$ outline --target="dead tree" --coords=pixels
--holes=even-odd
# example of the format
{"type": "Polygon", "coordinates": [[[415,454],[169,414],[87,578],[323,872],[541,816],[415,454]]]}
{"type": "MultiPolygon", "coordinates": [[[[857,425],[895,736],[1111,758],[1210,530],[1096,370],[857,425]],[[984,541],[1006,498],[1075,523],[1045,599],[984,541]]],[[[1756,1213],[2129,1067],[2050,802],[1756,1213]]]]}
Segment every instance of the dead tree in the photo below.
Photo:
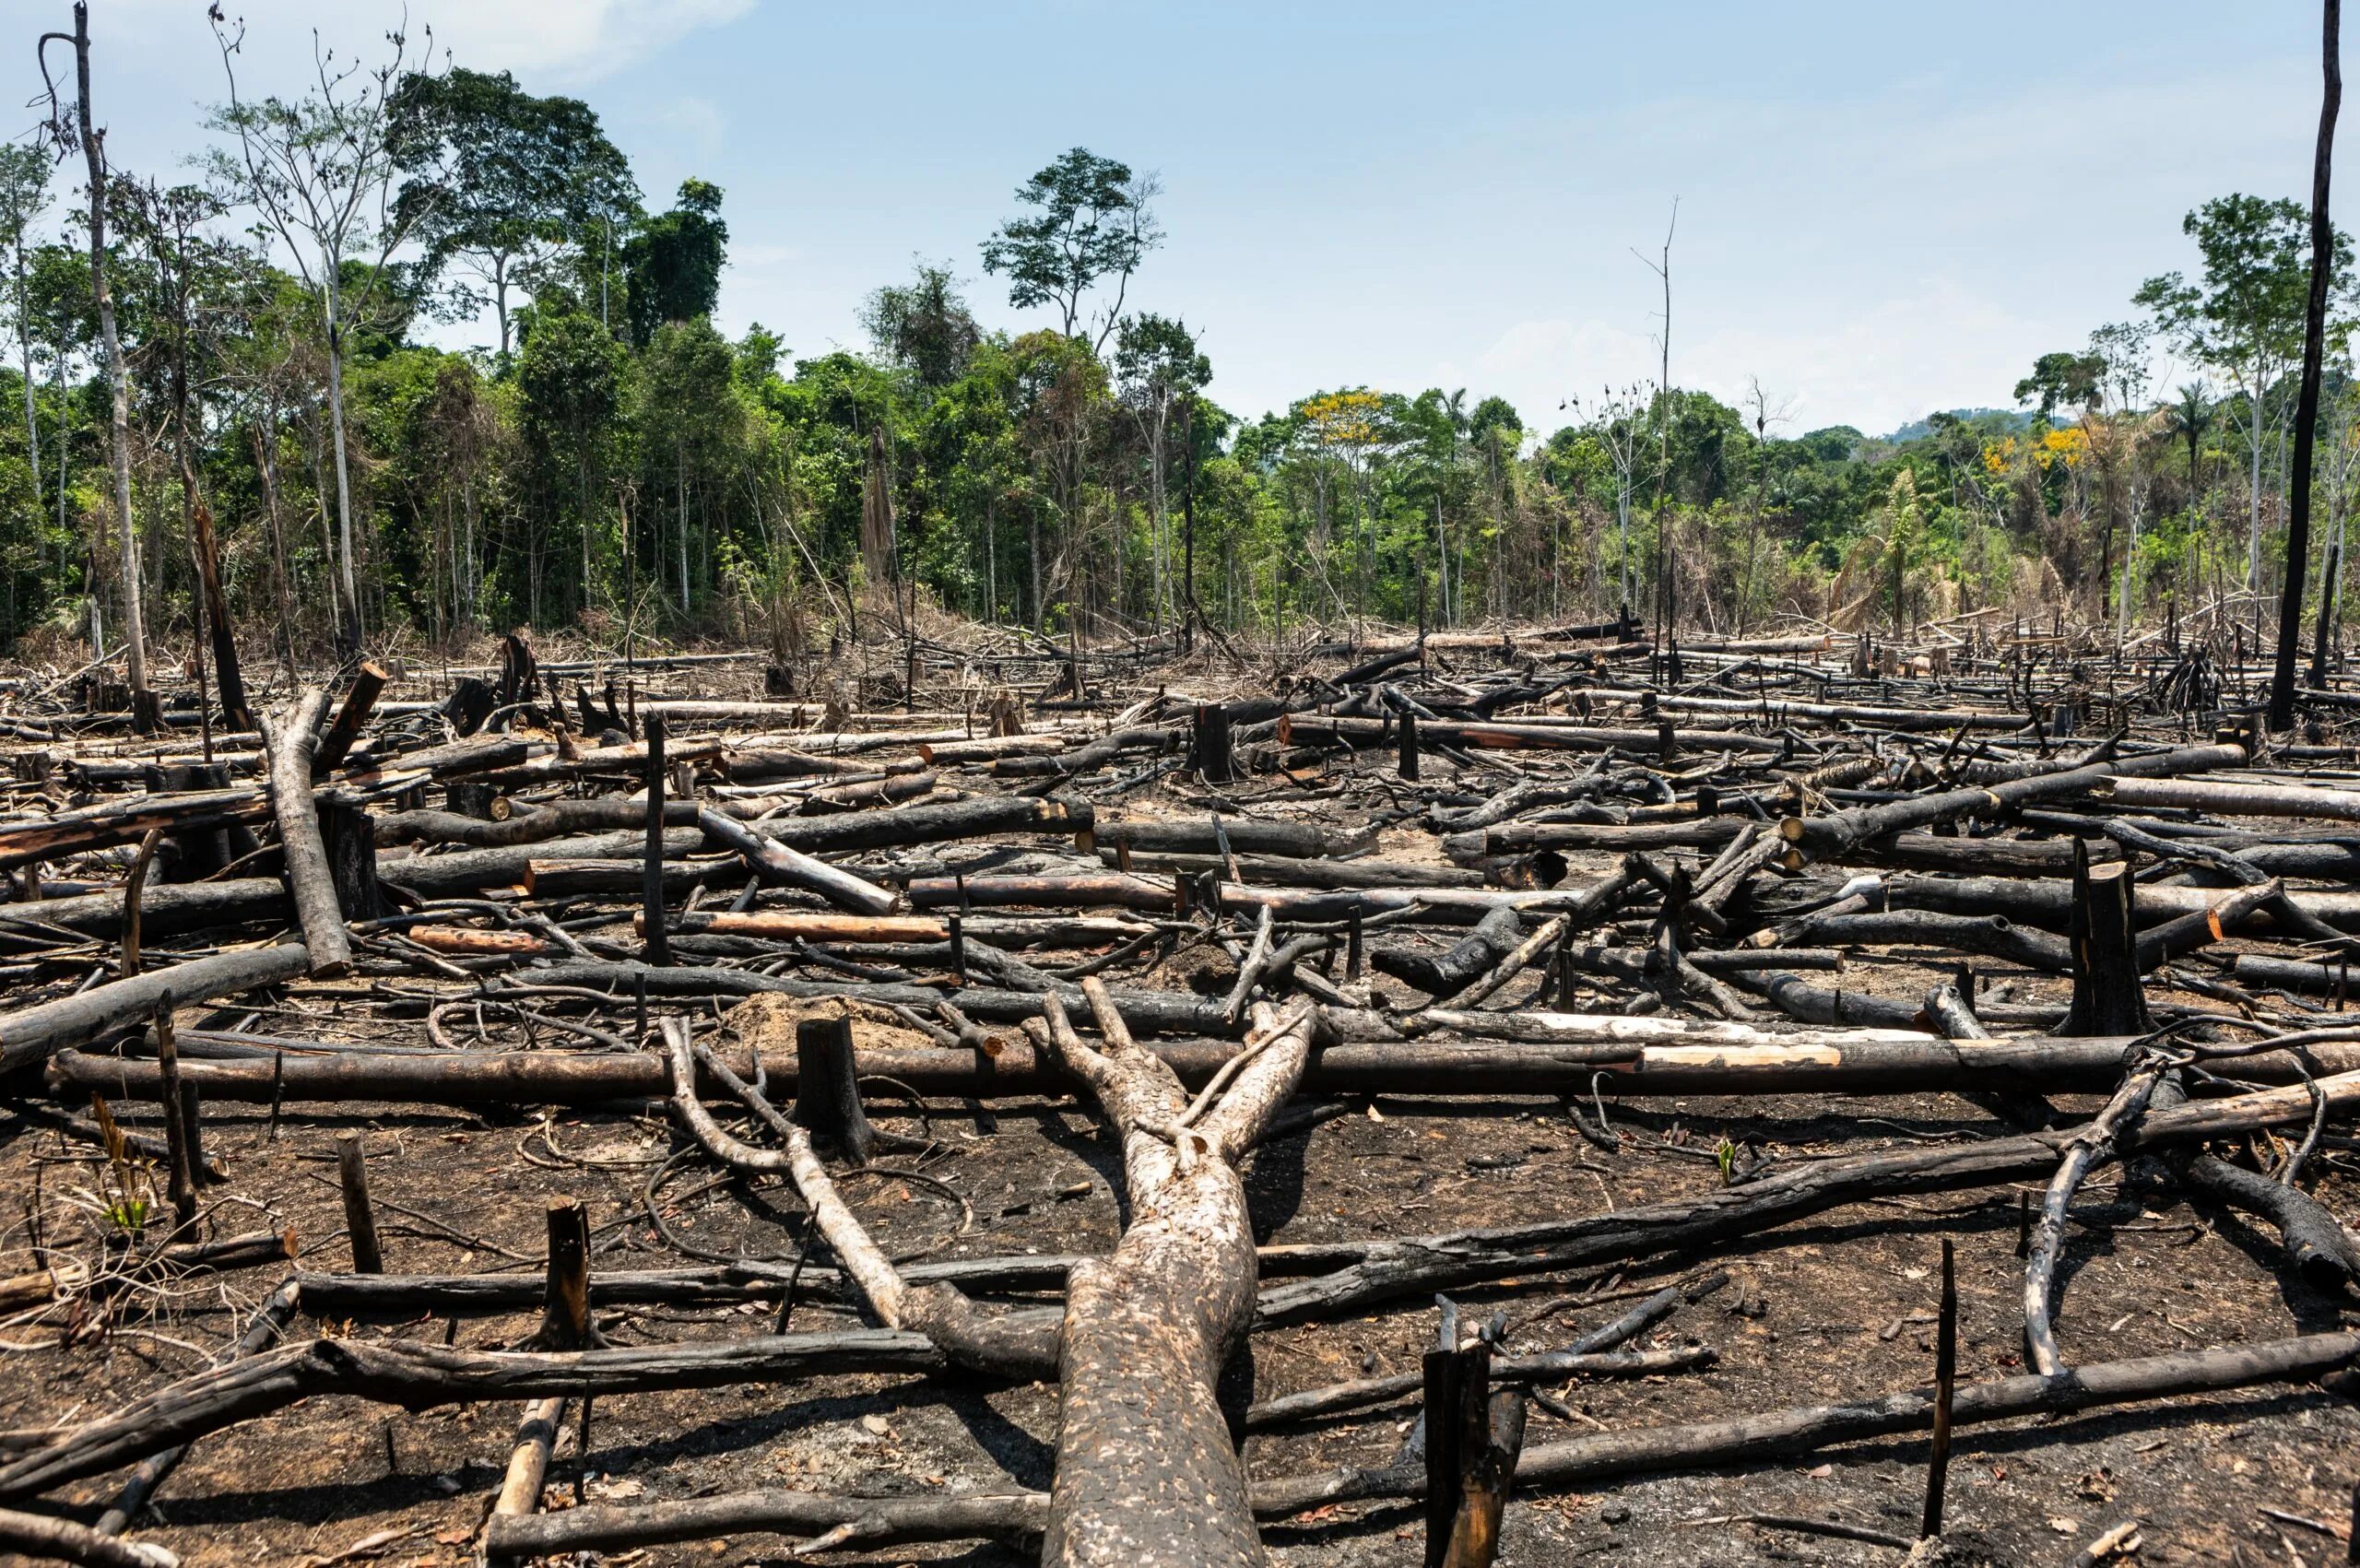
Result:
{"type": "Polygon", "coordinates": [[[1240,1343],[1254,1306],[1257,1267],[1238,1160],[1250,1149],[1292,1092],[1307,1061],[1316,1013],[1308,1003],[1284,1011],[1257,1006],[1248,1059],[1219,1097],[1191,1100],[1169,1067],[1136,1045],[1103,984],[1084,981],[1104,1049],[1085,1044],[1052,996],[1035,1035],[1083,1080],[1122,1141],[1132,1220],[1111,1258],[1080,1261],[1069,1272],[1062,1341],[1056,1461],[1043,1561],[1054,1564],[1193,1568],[1265,1562],[1241,1465],[1214,1393],[1214,1378],[1240,1343]]]}

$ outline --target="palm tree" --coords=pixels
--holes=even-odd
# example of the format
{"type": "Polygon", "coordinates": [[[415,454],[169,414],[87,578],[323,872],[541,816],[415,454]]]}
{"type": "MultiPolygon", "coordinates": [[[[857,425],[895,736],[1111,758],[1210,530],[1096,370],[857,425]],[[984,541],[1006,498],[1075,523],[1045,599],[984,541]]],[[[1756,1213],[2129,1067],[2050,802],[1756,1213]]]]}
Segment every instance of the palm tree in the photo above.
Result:
{"type": "Polygon", "coordinates": [[[2167,427],[2176,438],[2186,441],[2189,451],[2189,509],[2192,514],[2195,509],[2201,436],[2212,426],[2217,417],[2216,409],[2206,398],[2201,383],[2182,384],[2177,390],[2177,398],[2165,408],[2167,427]]]}

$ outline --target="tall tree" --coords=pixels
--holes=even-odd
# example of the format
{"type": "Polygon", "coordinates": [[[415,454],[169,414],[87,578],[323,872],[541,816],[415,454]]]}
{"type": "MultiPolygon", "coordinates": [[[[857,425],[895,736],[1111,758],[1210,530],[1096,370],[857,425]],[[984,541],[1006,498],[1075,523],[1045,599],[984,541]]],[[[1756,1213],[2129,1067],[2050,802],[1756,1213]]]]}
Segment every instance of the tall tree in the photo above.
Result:
{"type": "Polygon", "coordinates": [[[666,324],[692,322],[710,315],[718,301],[720,276],[726,257],[727,228],[718,216],[723,199],[721,187],[691,177],[680,185],[675,208],[646,222],[624,247],[624,262],[629,280],[628,322],[633,345],[645,348],[666,324]]]}
{"type": "MultiPolygon", "coordinates": [[[[2288,367],[2302,352],[2309,280],[2307,216],[2298,203],[2235,194],[2211,201],[2185,217],[2183,231],[2196,240],[2203,264],[2202,283],[2190,283],[2177,271],[2147,279],[2133,301],[2154,312],[2159,324],[2192,359],[2224,371],[2243,395],[2249,465],[2248,588],[2260,587],[2262,465],[2268,439],[2266,403],[2288,367]]],[[[2332,293],[2347,289],[2353,257],[2348,238],[2333,235],[2327,285],[2332,293]]]]}
{"type": "Polygon", "coordinates": [[[253,727],[221,576],[213,517],[197,483],[204,418],[195,382],[209,373],[243,289],[250,253],[207,231],[226,208],[212,193],[187,185],[166,191],[154,184],[120,180],[117,190],[125,236],[144,261],[151,338],[160,355],[165,380],[165,410],[182,495],[183,526],[201,590],[196,619],[209,632],[220,703],[226,722],[236,731],[253,727]]]}
{"type": "Polygon", "coordinates": [[[2205,386],[2201,382],[2180,384],[2172,402],[2165,406],[2165,419],[2172,434],[2186,444],[2189,456],[2189,502],[2191,517],[2196,510],[2202,438],[2216,419],[2216,407],[2208,397],[2205,386]]]}
{"type": "Polygon", "coordinates": [[[0,144],[0,242],[7,248],[12,288],[12,311],[18,336],[29,460],[36,511],[40,508],[42,476],[39,419],[33,369],[33,313],[29,292],[29,247],[30,226],[46,205],[53,159],[47,151],[31,144],[0,144]]]}
{"type": "Polygon", "coordinates": [[[1151,206],[1162,188],[1154,173],[1135,174],[1127,165],[1077,147],[1065,153],[1018,188],[1015,198],[1032,213],[1008,219],[981,247],[985,271],[1009,278],[1011,302],[1021,310],[1047,304],[1059,312],[1063,335],[1075,336],[1086,295],[1103,281],[1114,280],[1116,296],[1105,311],[1092,347],[1101,353],[1120,318],[1129,279],[1148,253],[1161,244],[1163,235],[1151,206]]]}
{"type": "Polygon", "coordinates": [[[1175,415],[1187,407],[1211,379],[1211,364],[1183,321],[1149,313],[1124,319],[1118,332],[1115,361],[1119,395],[1138,423],[1148,454],[1154,603],[1159,617],[1174,610],[1169,557],[1168,454],[1175,415]]]}
{"type": "Polygon", "coordinates": [[[103,142],[105,132],[93,126],[88,6],[84,0],[76,0],[74,33],[44,33],[36,46],[52,105],[52,134],[63,148],[78,143],[87,160],[92,290],[111,389],[111,442],[115,521],[120,536],[127,678],[136,725],[144,731],[155,727],[161,719],[148,685],[141,597],[140,558],[131,503],[128,381],[108,277],[106,237],[107,164],[103,142]],[[77,91],[75,121],[71,128],[58,109],[54,86],[48,77],[47,45],[53,41],[68,41],[75,51],[77,91]]]}
{"type": "Polygon", "coordinates": [[[528,620],[540,621],[549,599],[549,577],[558,558],[579,561],[581,607],[593,603],[596,563],[611,547],[606,495],[619,436],[618,416],[622,407],[626,353],[596,317],[577,309],[557,311],[537,303],[516,363],[517,422],[529,499],[521,557],[504,574],[512,605],[520,601],[528,620]]]}
{"type": "Polygon", "coordinates": [[[949,386],[965,373],[982,336],[950,268],[919,260],[911,283],[880,287],[865,302],[860,320],[877,351],[888,361],[913,373],[921,388],[930,393],[949,386]]]}
{"type": "Polygon", "coordinates": [[[2331,150],[2341,96],[2339,48],[2340,0],[2323,0],[2322,47],[2323,93],[2317,144],[2309,219],[2310,258],[2305,306],[2302,360],[2295,419],[2287,542],[2287,562],[2269,715],[2271,728],[2283,731],[2293,725],[2295,664],[2299,638],[2307,554],[2315,433],[2318,418],[2329,292],[2335,258],[2335,236],[2329,215],[2331,150]]]}
{"type": "Polygon", "coordinates": [[[510,294],[521,286],[527,289],[559,252],[626,218],[637,207],[638,193],[626,158],[604,135],[596,113],[580,99],[529,95],[505,72],[490,75],[456,66],[441,75],[411,73],[395,88],[387,129],[394,157],[409,174],[395,201],[396,218],[423,245],[428,274],[438,276],[456,263],[490,292],[503,360],[511,348],[510,294]]]}
{"type": "Polygon", "coordinates": [[[242,23],[231,28],[218,8],[212,14],[230,99],[209,114],[208,125],[234,136],[235,149],[216,148],[211,160],[216,175],[256,209],[265,227],[284,247],[315,301],[324,336],[328,427],[335,465],[341,635],[348,650],[358,651],[362,629],[345,398],[349,327],[386,279],[390,259],[432,206],[423,200],[406,212],[395,209],[393,183],[402,169],[389,140],[396,90],[416,77],[433,52],[431,28],[416,56],[402,30],[386,34],[391,55],[373,65],[339,59],[314,36],[313,80],[300,99],[243,97],[236,68],[244,36],[242,23]]]}
{"type": "Polygon", "coordinates": [[[2106,369],[2106,360],[2096,354],[2061,351],[2040,355],[2031,375],[2016,383],[2012,395],[2018,403],[2036,403],[2038,417],[2043,420],[2052,420],[2060,405],[2087,406],[2100,399],[2102,380],[2106,369]]]}

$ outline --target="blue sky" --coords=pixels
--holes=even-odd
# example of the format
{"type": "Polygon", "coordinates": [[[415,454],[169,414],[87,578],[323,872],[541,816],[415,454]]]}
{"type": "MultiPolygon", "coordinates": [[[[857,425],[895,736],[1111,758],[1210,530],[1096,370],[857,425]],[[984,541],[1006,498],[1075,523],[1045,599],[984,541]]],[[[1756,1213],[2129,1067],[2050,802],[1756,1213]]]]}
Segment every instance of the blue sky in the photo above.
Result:
{"type": "MultiPolygon", "coordinates": [[[[1012,311],[976,253],[1024,176],[1076,143],[1161,173],[1167,242],[1135,282],[1133,305],[1186,318],[1214,360],[1213,397],[1249,418],[1321,387],[1455,388],[1508,396],[1533,427],[1554,426],[1560,400],[1655,373],[1660,285],[1633,252],[1657,250],[1676,196],[1670,376],[1735,401],[1756,377],[1796,430],[1843,422],[1878,432],[1940,407],[2003,403],[2033,358],[2123,316],[2142,277],[2191,261],[2179,217],[2212,195],[2306,195],[2319,90],[2316,5],[2120,4],[2005,10],[1886,5],[1114,4],[1065,0],[811,5],[775,0],[410,0],[458,62],[588,99],[635,165],[653,206],[691,173],[723,185],[734,247],[720,312],[726,331],[760,319],[800,354],[860,345],[859,301],[921,255],[953,264],[985,324],[1020,328],[1045,318],[1012,311]]],[[[202,143],[201,108],[223,94],[203,0],[93,0],[98,103],[118,164],[164,173],[202,143]]],[[[311,65],[312,35],[368,54],[402,9],[384,0],[222,0],[249,22],[248,82],[291,90],[311,65]]],[[[11,0],[22,100],[36,93],[30,31],[71,23],[63,0],[11,0]]]]}

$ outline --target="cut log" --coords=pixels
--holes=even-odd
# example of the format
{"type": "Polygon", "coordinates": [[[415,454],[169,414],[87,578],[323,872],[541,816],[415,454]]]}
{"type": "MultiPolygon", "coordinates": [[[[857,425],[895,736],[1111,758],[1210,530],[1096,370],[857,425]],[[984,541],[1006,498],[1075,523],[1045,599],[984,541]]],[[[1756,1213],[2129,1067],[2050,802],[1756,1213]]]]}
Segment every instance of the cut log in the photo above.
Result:
{"type": "Polygon", "coordinates": [[[281,714],[275,727],[261,720],[271,760],[269,794],[284,855],[284,872],[315,976],[337,976],[350,972],[351,950],[323,839],[311,783],[311,765],[319,721],[328,701],[324,689],[306,689],[289,711],[281,714]]]}
{"type": "Polygon", "coordinates": [[[160,998],[169,993],[179,1005],[195,1004],[292,979],[310,969],[309,954],[300,943],[220,953],[97,985],[73,996],[0,1015],[0,1074],[42,1060],[59,1051],[82,1046],[113,1031],[144,1022],[153,1015],[160,998]]]}
{"type": "Polygon", "coordinates": [[[1058,1437],[1043,1562],[1083,1568],[1216,1568],[1263,1562],[1243,1471],[1212,1383],[1243,1338],[1255,1304],[1256,1254],[1237,1164],[1292,1091],[1310,1054],[1315,1012],[1305,1005],[1285,1015],[1257,1005],[1249,1060],[1215,1105],[1198,1114],[1170,1069],[1133,1043],[1113,1002],[1093,980],[1084,983],[1104,1041],[1103,1052],[1083,1044],[1054,1004],[1036,1037],[1086,1081],[1122,1142],[1131,1220],[1111,1258],[1080,1261],[1069,1273],[1061,1345],[1058,1437]]]}
{"type": "Polygon", "coordinates": [[[2092,791],[2112,779],[2189,772],[2240,765],[2248,759],[2244,748],[2231,745],[2187,748],[2053,771],[1981,787],[1917,796],[1878,806],[1855,808],[1817,818],[1788,817],[1781,825],[1785,837],[1813,855],[1837,853],[1859,843],[1909,830],[1975,816],[1996,817],[2019,805],[2064,798],[2092,791]]]}
{"type": "MultiPolygon", "coordinates": [[[[749,868],[772,885],[794,887],[817,893],[838,907],[860,915],[879,916],[891,914],[903,906],[899,896],[848,871],[828,864],[753,830],[712,808],[700,808],[696,819],[710,839],[739,853],[749,868]]],[[[889,813],[879,812],[832,820],[853,820],[889,813]]]]}
{"type": "MultiPolygon", "coordinates": [[[[559,1556],[764,1533],[798,1537],[844,1528],[862,1546],[981,1539],[1022,1541],[1043,1531],[1049,1499],[1036,1492],[909,1499],[835,1496],[771,1488],[759,1491],[621,1506],[594,1505],[538,1515],[493,1518],[487,1531],[487,1547],[516,1556],[559,1556]]],[[[1928,1431],[1935,1421],[1935,1392],[1922,1387],[1838,1405],[1793,1407],[1744,1416],[1583,1434],[1521,1449],[1514,1478],[1520,1488],[1592,1488],[1622,1478],[1731,1468],[1767,1459],[1788,1461],[1847,1443],[1928,1431]]],[[[1961,1426],[2091,1409],[2280,1383],[2303,1384],[2337,1372],[2360,1353],[2360,1333],[2330,1333],[2262,1343],[2085,1364],[2060,1377],[2015,1376],[1956,1388],[1951,1420],[1961,1426]]],[[[1423,1495],[1423,1463],[1275,1478],[1254,1485],[1250,1498],[1256,1517],[1275,1522],[1342,1502],[1423,1495]]]]}

